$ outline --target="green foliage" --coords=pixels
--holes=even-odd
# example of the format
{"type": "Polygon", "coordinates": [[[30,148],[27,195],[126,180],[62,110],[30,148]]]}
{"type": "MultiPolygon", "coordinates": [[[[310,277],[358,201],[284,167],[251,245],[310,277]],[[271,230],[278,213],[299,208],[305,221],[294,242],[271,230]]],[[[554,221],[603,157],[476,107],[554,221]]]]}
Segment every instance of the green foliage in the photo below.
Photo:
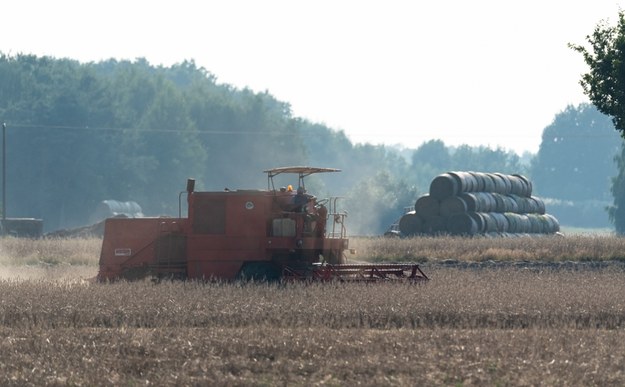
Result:
{"type": "Polygon", "coordinates": [[[106,199],[138,201],[146,215],[178,215],[178,196],[188,177],[196,177],[198,190],[266,188],[266,178],[260,171],[271,167],[291,165],[310,165],[339,168],[344,173],[310,177],[307,189],[319,197],[346,196],[343,205],[350,211],[350,232],[366,234],[382,233],[401,213],[403,208],[414,204],[419,190],[425,191],[436,174],[452,169],[486,170],[519,173],[518,156],[499,149],[462,147],[449,149],[441,142],[425,143],[408,161],[394,148],[368,144],[353,144],[343,132],[293,116],[289,104],[278,100],[266,92],[259,93],[218,83],[216,77],[190,60],[167,67],[154,67],[144,59],[81,64],[74,60],[25,55],[9,56],[0,54],[0,119],[8,124],[7,137],[8,158],[7,211],[9,216],[43,218],[46,231],[67,227],[83,226],[99,202],[106,199]]]}
{"type": "MultiPolygon", "coordinates": [[[[581,84],[585,92],[599,111],[612,117],[615,128],[620,132],[621,137],[625,138],[625,15],[624,11],[619,11],[617,26],[611,26],[605,21],[600,22],[595,28],[592,35],[586,37],[590,47],[580,45],[570,44],[570,47],[581,54],[589,68],[589,72],[582,75],[581,84]]],[[[610,217],[618,233],[625,233],[625,192],[622,188],[625,184],[625,174],[622,154],[618,160],[619,172],[612,182],[612,192],[614,196],[613,206],[609,210],[610,217]]]]}
{"type": "Polygon", "coordinates": [[[577,107],[569,106],[563,111],[556,115],[553,122],[544,129],[539,151],[532,163],[531,174],[537,192],[542,196],[567,200],[579,201],[586,200],[609,200],[609,184],[610,177],[615,175],[616,169],[614,158],[619,149],[620,139],[608,117],[602,114],[592,106],[585,103],[577,107]]]}
{"type": "Polygon", "coordinates": [[[8,216],[43,218],[46,230],[84,225],[99,201],[109,199],[138,201],[148,215],[174,215],[178,212],[177,193],[183,189],[186,177],[196,177],[199,189],[218,190],[225,188],[265,188],[266,180],[261,171],[271,167],[289,165],[318,165],[341,168],[343,175],[311,179],[309,188],[320,195],[343,195],[362,181],[368,180],[381,170],[391,170],[394,176],[404,174],[406,163],[394,152],[381,146],[353,145],[343,133],[292,116],[290,106],[268,94],[217,84],[216,77],[190,60],[166,68],[152,66],[142,58],[133,62],[110,60],[97,63],[82,64],[72,60],[20,55],[13,57],[0,54],[0,116],[8,125],[8,216]]]}
{"type": "Polygon", "coordinates": [[[522,171],[518,155],[513,152],[506,151],[500,148],[494,149],[482,146],[476,147],[471,147],[467,145],[462,145],[455,149],[451,156],[451,170],[495,171],[506,173],[521,173],[522,171]]]}
{"type": "Polygon", "coordinates": [[[428,165],[432,169],[439,171],[445,171],[452,165],[451,156],[443,141],[439,140],[431,140],[424,143],[415,150],[412,156],[412,162],[413,166],[420,164],[428,165]]]}
{"type": "Polygon", "coordinates": [[[570,44],[571,48],[583,55],[584,60],[591,70],[583,75],[580,82],[585,92],[599,111],[612,117],[616,129],[625,135],[625,15],[624,11],[619,11],[617,26],[610,26],[604,21],[597,25],[592,35],[587,36],[586,38],[591,47],[587,48],[581,45],[570,44]]]}
{"type": "Polygon", "coordinates": [[[416,178],[413,182],[416,186],[425,188],[422,194],[426,192],[432,179],[442,173],[449,171],[465,171],[498,172],[510,174],[517,173],[526,174],[525,166],[521,164],[519,157],[516,153],[499,148],[495,149],[483,146],[475,147],[464,145],[457,147],[448,147],[440,140],[432,140],[424,143],[412,153],[412,164],[410,168],[410,174],[416,178]]]}

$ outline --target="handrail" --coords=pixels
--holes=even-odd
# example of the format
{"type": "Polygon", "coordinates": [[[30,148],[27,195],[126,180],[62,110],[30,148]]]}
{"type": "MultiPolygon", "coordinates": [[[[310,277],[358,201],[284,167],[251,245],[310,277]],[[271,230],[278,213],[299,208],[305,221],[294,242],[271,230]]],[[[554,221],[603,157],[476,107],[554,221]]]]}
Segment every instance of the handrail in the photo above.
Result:
{"type": "Polygon", "coordinates": [[[327,237],[330,238],[337,238],[344,239],[346,236],[346,232],[345,219],[347,216],[347,212],[337,212],[337,201],[343,197],[331,197],[327,200],[329,205],[328,218],[332,218],[332,230],[327,237]],[[340,229],[337,232],[337,227],[340,229]]]}

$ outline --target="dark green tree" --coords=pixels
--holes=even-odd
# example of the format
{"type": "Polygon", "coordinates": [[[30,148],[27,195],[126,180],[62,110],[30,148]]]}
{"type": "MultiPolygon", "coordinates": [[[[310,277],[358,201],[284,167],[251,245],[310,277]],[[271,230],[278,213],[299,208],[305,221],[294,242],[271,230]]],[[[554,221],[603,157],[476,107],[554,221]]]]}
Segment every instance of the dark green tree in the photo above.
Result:
{"type": "Polygon", "coordinates": [[[563,111],[556,115],[552,123],[544,129],[540,148],[531,165],[531,175],[537,194],[547,197],[574,201],[593,200],[610,200],[610,177],[616,173],[614,158],[618,153],[620,141],[608,116],[602,114],[590,104],[582,104],[577,107],[569,105],[563,111]]]}
{"type": "Polygon", "coordinates": [[[89,208],[94,208],[97,201],[92,199],[107,184],[100,178],[101,169],[108,165],[105,159],[111,144],[106,133],[92,129],[104,125],[111,113],[106,86],[91,69],[74,61],[21,55],[16,57],[3,57],[0,61],[0,92],[4,97],[0,103],[0,112],[8,124],[7,145],[7,176],[8,216],[44,218],[50,227],[55,228],[63,224],[75,224],[89,208]],[[6,93],[5,85],[10,92],[6,93]]]}
{"type": "Polygon", "coordinates": [[[432,181],[437,175],[449,171],[470,171],[512,173],[526,173],[526,167],[521,164],[519,157],[516,153],[499,148],[494,149],[489,147],[481,146],[475,147],[467,145],[461,145],[457,147],[448,147],[440,140],[432,140],[424,143],[412,153],[412,163],[410,167],[410,175],[416,178],[408,181],[413,185],[427,189],[432,181]]]}
{"type": "Polygon", "coordinates": [[[412,166],[420,165],[423,167],[428,166],[439,173],[446,171],[451,167],[451,157],[448,150],[443,141],[436,139],[438,140],[431,140],[423,143],[413,152],[412,159],[412,166]]]}
{"type": "Polygon", "coordinates": [[[613,158],[618,154],[621,141],[609,117],[601,113],[591,104],[582,104],[576,107],[570,106],[555,116],[553,122],[544,129],[541,144],[538,152],[532,160],[530,174],[534,187],[534,194],[543,197],[556,199],[549,204],[549,211],[553,214],[565,225],[580,227],[610,227],[610,221],[605,209],[609,204],[612,197],[610,190],[611,178],[618,172],[613,158]]]}
{"type": "Polygon", "coordinates": [[[584,91],[599,111],[612,117],[616,129],[622,133],[625,132],[625,13],[621,10],[618,15],[618,21],[616,26],[609,25],[607,21],[600,22],[595,28],[593,34],[586,37],[590,47],[580,45],[570,44],[571,48],[582,54],[584,61],[589,67],[589,73],[583,74],[580,82],[584,91]]]}
{"type": "MultiPolygon", "coordinates": [[[[293,116],[289,103],[278,100],[267,92],[256,92],[219,83],[214,75],[189,60],[169,67],[152,66],[144,59],[100,62],[83,64],[73,60],[25,55],[9,56],[0,53],[0,119],[9,125],[8,216],[43,218],[45,230],[85,225],[99,201],[109,199],[138,201],[146,215],[177,215],[177,195],[188,177],[197,178],[197,190],[265,188],[268,181],[262,171],[267,168],[291,165],[308,165],[339,168],[344,172],[312,176],[306,185],[310,192],[320,197],[344,196],[343,207],[349,210],[352,230],[366,234],[381,233],[400,215],[403,208],[413,204],[417,195],[415,187],[427,187],[437,172],[425,161],[415,159],[413,165],[395,148],[368,144],[353,144],[343,132],[293,116]]],[[[471,147],[456,169],[465,168],[467,160],[489,160],[500,153],[471,147]]],[[[453,152],[441,142],[436,145],[443,160],[451,159],[453,152]]],[[[497,159],[497,166],[510,162],[497,159]]]]}
{"type": "Polygon", "coordinates": [[[515,153],[499,148],[494,149],[482,146],[477,147],[473,147],[466,145],[461,145],[452,152],[450,159],[450,170],[468,170],[490,172],[513,173],[524,173],[519,161],[519,156],[515,153]]]}
{"type": "MultiPolygon", "coordinates": [[[[625,138],[625,15],[624,11],[619,11],[617,25],[609,25],[607,21],[603,21],[598,24],[592,34],[586,37],[589,47],[582,45],[570,44],[571,48],[582,54],[584,60],[589,68],[589,72],[582,75],[581,84],[584,91],[599,111],[611,117],[616,130],[625,138]]],[[[617,158],[619,172],[612,182],[613,205],[609,209],[609,215],[618,233],[625,233],[625,193],[622,188],[625,184],[625,170],[625,147],[622,147],[621,153],[617,158]]]]}

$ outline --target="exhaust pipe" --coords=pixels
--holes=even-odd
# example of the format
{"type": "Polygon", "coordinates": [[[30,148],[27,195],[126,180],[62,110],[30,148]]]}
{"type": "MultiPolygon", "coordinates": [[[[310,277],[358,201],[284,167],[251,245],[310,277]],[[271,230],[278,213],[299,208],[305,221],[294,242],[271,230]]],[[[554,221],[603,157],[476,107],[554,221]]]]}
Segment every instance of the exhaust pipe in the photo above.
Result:
{"type": "Polygon", "coordinates": [[[195,183],[195,179],[190,178],[188,179],[187,180],[187,184],[186,189],[187,193],[191,193],[194,192],[195,183]]]}

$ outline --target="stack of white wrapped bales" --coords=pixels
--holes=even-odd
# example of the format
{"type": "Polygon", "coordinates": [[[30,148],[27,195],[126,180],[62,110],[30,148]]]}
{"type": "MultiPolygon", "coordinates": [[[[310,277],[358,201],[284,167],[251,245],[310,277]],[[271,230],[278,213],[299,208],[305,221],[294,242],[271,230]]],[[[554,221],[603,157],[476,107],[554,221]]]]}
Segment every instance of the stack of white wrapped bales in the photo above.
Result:
{"type": "Polygon", "coordinates": [[[418,198],[415,204],[415,210],[403,215],[399,222],[399,229],[403,235],[446,233],[456,235],[470,235],[496,233],[503,234],[551,234],[559,231],[559,224],[556,218],[545,212],[545,205],[542,199],[532,195],[532,184],[526,177],[517,174],[511,175],[496,173],[470,172],[447,172],[436,177],[431,181],[429,193],[418,198]]]}

